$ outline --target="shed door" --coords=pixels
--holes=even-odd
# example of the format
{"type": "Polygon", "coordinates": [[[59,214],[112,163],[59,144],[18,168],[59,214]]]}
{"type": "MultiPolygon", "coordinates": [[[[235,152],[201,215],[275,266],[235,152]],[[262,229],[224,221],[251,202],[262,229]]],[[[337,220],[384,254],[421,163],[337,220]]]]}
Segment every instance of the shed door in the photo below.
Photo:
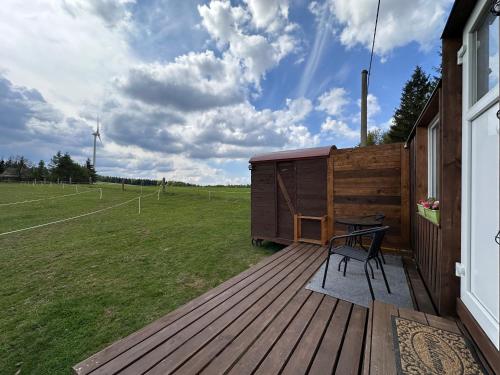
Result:
{"type": "Polygon", "coordinates": [[[296,204],[295,166],[295,162],[281,162],[277,164],[277,179],[278,189],[277,189],[278,227],[278,232],[277,236],[280,238],[292,240],[294,239],[293,211],[295,210],[296,204]],[[280,177],[283,184],[280,184],[278,180],[280,177]]]}
{"type": "Polygon", "coordinates": [[[461,280],[461,298],[463,302],[495,346],[499,349],[499,259],[500,249],[495,240],[499,227],[499,123],[496,113],[499,108],[499,69],[499,42],[498,17],[493,16],[488,10],[490,1],[479,1],[467,24],[463,39],[465,53],[463,61],[463,100],[462,149],[463,160],[462,175],[462,239],[461,262],[465,269],[465,274],[461,280]]]}
{"type": "Polygon", "coordinates": [[[271,162],[266,163],[257,163],[252,166],[252,170],[251,177],[252,181],[251,198],[251,229],[253,238],[274,238],[276,235],[276,206],[275,202],[276,196],[275,173],[275,165],[271,162]]]}

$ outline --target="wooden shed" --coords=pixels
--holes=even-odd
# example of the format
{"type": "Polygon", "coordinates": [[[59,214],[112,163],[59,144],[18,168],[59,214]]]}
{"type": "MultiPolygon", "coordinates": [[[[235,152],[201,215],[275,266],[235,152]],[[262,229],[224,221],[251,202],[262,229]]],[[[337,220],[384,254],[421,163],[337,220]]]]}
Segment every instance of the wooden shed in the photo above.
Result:
{"type": "Polygon", "coordinates": [[[371,215],[380,212],[385,214],[385,221],[391,228],[384,242],[384,247],[392,249],[409,248],[409,202],[408,173],[409,165],[408,154],[403,148],[403,143],[396,144],[338,149],[334,146],[279,152],[256,156],[250,159],[252,188],[252,217],[251,234],[253,240],[266,240],[286,244],[296,241],[324,244],[335,234],[342,234],[346,230],[345,225],[335,224],[335,220],[342,217],[371,215]]]}
{"type": "Polygon", "coordinates": [[[270,153],[256,156],[250,159],[252,189],[251,194],[252,208],[251,233],[253,240],[267,240],[283,244],[289,244],[295,241],[301,241],[316,243],[324,243],[332,235],[333,225],[333,161],[331,157],[332,152],[336,146],[323,147],[270,153]]]}

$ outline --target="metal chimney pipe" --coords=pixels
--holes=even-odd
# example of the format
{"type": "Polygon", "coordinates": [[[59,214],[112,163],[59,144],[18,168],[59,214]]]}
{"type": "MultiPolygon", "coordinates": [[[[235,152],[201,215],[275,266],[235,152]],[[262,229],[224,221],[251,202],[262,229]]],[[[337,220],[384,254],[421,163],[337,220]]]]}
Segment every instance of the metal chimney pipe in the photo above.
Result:
{"type": "Polygon", "coordinates": [[[364,148],[367,144],[367,101],[368,89],[367,80],[368,74],[367,70],[363,70],[361,74],[362,81],[361,84],[361,133],[360,140],[361,138],[360,146],[364,148]]]}

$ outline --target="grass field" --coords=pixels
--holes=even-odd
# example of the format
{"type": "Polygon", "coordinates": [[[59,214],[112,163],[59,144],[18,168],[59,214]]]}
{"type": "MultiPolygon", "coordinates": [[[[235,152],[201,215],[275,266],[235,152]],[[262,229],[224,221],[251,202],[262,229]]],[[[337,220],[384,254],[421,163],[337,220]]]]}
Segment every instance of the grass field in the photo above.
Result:
{"type": "MultiPolygon", "coordinates": [[[[112,206],[139,196],[141,187],[127,186],[124,193],[120,185],[100,184],[93,187],[79,186],[79,193],[93,188],[89,193],[60,197],[77,192],[75,186],[10,184],[0,184],[0,374],[13,374],[20,370],[20,374],[67,374],[71,366],[116,340],[131,333],[245,269],[275,251],[276,247],[252,248],[250,241],[250,189],[234,188],[171,188],[157,200],[156,194],[141,199],[141,212],[139,216],[137,199],[119,207],[74,220],[5,235],[3,233],[74,216],[112,206]],[[59,198],[14,205],[6,203],[59,196],[59,198]],[[99,199],[99,188],[103,188],[103,199],[99,199]]],[[[144,187],[143,194],[155,193],[157,187],[144,187]]]]}

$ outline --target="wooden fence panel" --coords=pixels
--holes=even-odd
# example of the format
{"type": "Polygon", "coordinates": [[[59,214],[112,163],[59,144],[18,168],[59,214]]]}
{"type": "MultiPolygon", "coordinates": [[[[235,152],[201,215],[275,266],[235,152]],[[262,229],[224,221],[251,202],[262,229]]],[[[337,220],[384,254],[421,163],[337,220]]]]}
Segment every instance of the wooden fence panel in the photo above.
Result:
{"type": "Polygon", "coordinates": [[[441,291],[440,278],[441,256],[440,258],[441,249],[440,232],[439,227],[416,213],[416,237],[414,251],[414,256],[423,279],[435,305],[439,305],[440,291],[441,291]]]}
{"type": "MultiPolygon", "coordinates": [[[[385,223],[391,227],[384,243],[386,248],[405,249],[409,248],[410,220],[409,151],[404,149],[402,144],[393,144],[335,150],[332,152],[334,173],[334,188],[333,209],[335,218],[346,216],[368,215],[382,212],[386,216],[385,223]]],[[[338,235],[346,229],[337,224],[334,228],[338,235]]]]}

